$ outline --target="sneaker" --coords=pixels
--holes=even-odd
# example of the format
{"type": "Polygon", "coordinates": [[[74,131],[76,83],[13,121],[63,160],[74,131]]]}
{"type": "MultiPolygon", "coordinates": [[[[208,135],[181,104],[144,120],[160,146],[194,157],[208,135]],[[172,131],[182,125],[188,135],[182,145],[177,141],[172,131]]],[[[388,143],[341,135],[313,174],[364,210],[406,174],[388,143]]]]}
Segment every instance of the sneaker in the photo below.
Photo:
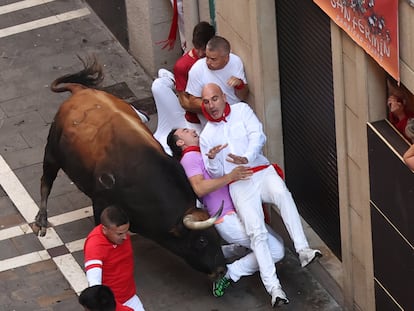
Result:
{"type": "Polygon", "coordinates": [[[280,306],[284,304],[288,304],[289,302],[289,301],[285,293],[280,286],[272,289],[271,295],[272,297],[271,301],[272,307],[280,306]]]}
{"type": "Polygon", "coordinates": [[[149,122],[150,118],[145,112],[136,108],[132,105],[131,106],[136,113],[139,117],[143,123],[145,123],[149,122]]]}
{"type": "Polygon", "coordinates": [[[162,68],[160,69],[159,69],[158,73],[158,77],[161,78],[165,77],[168,78],[174,82],[175,85],[175,78],[173,73],[168,70],[162,68]]]}
{"type": "Polygon", "coordinates": [[[150,117],[144,112],[140,110],[137,110],[137,113],[140,118],[144,124],[145,123],[146,123],[150,121],[150,117]]]}
{"type": "Polygon", "coordinates": [[[220,297],[224,295],[224,293],[225,289],[229,287],[230,283],[230,280],[224,276],[223,277],[213,283],[213,295],[216,297],[220,297]]]}
{"type": "Polygon", "coordinates": [[[311,263],[316,259],[322,257],[322,253],[318,250],[314,249],[306,248],[304,249],[303,249],[298,252],[299,256],[299,259],[302,267],[305,267],[311,263]]]}

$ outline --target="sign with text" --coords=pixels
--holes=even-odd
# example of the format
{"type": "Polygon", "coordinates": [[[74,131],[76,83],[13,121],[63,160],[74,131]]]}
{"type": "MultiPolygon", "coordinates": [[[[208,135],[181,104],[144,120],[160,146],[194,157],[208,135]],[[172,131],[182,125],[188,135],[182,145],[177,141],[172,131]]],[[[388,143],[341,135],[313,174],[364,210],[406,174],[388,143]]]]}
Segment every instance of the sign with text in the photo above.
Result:
{"type": "Polygon", "coordinates": [[[400,81],[399,62],[398,9],[398,0],[313,0],[317,5],[340,27],[359,45],[385,69],[395,80],[400,81]]]}

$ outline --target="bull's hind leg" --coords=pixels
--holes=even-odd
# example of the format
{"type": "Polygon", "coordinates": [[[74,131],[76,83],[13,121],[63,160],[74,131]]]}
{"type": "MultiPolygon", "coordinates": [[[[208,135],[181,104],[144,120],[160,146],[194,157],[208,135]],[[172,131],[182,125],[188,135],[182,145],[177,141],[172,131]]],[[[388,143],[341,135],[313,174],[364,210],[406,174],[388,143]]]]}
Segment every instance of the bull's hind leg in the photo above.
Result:
{"type": "Polygon", "coordinates": [[[40,236],[45,236],[48,223],[47,214],[47,201],[54,181],[60,168],[60,166],[53,155],[49,143],[46,145],[43,166],[43,174],[41,178],[41,184],[40,188],[41,198],[40,206],[38,214],[36,215],[35,222],[33,226],[33,230],[37,235],[40,230],[40,236]]]}

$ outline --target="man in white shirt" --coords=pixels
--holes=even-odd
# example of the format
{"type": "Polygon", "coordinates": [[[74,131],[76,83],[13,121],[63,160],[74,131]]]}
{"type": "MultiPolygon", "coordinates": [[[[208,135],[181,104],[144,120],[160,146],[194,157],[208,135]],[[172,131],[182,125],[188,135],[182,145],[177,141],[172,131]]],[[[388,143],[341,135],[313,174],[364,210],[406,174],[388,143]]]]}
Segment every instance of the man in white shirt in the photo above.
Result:
{"type": "Polygon", "coordinates": [[[262,152],[266,139],[262,125],[250,107],[245,103],[241,102],[231,105],[226,101],[226,96],[218,84],[210,83],[204,86],[202,93],[202,103],[205,116],[208,121],[200,136],[200,147],[205,166],[212,177],[216,178],[228,173],[237,165],[247,165],[255,172],[251,178],[240,180],[229,185],[230,194],[238,214],[251,241],[251,248],[255,253],[259,266],[261,276],[266,289],[271,296],[273,306],[281,300],[288,301],[280,293],[280,284],[277,279],[275,267],[270,254],[262,206],[262,202],[275,204],[280,210],[282,218],[297,251],[302,267],[304,267],[323,254],[318,250],[311,249],[305,236],[298,211],[292,196],[284,182],[262,152]]]}
{"type": "Polygon", "coordinates": [[[230,43],[224,38],[219,36],[215,36],[208,41],[206,48],[206,57],[197,61],[190,70],[186,90],[189,95],[190,102],[193,107],[199,107],[201,113],[201,95],[203,86],[208,83],[217,83],[228,96],[228,101],[230,105],[241,101],[246,101],[249,93],[249,89],[246,78],[242,61],[238,56],[230,52],[230,43]]]}

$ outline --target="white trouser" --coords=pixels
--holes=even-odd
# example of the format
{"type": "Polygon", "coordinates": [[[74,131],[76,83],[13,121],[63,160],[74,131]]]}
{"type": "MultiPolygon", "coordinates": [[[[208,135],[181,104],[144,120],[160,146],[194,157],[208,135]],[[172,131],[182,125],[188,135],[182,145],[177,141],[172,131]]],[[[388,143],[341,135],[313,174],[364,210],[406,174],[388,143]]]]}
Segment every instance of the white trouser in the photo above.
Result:
{"type": "Polygon", "coordinates": [[[142,303],[137,295],[134,295],[122,305],[127,306],[131,308],[135,311],[145,311],[145,310],[142,303]]]}
{"type": "Polygon", "coordinates": [[[253,176],[247,180],[242,180],[232,183],[229,187],[231,196],[239,216],[245,227],[246,232],[251,241],[251,249],[255,252],[258,262],[262,280],[268,292],[271,293],[271,289],[279,284],[267,241],[267,237],[262,206],[262,202],[275,204],[279,209],[283,220],[297,251],[309,246],[305,236],[297,209],[292,197],[284,182],[276,172],[272,165],[269,167],[253,174],[253,176]]]}
{"type": "Polygon", "coordinates": [[[157,110],[157,114],[158,122],[156,131],[154,132],[154,136],[161,144],[166,152],[171,155],[171,151],[166,140],[168,133],[174,128],[191,128],[197,130],[199,134],[201,130],[201,124],[194,124],[187,122],[184,116],[185,111],[181,106],[178,98],[174,90],[174,83],[169,77],[159,77],[152,82],[152,91],[157,110]]]}
{"type": "MultiPolygon", "coordinates": [[[[251,248],[251,243],[250,238],[246,233],[245,229],[236,213],[225,215],[222,223],[214,225],[223,239],[230,243],[238,244],[247,248],[251,248]]],[[[228,265],[227,266],[228,270],[227,274],[235,283],[243,276],[251,275],[259,270],[259,265],[255,254],[251,252],[239,259],[228,265]]],[[[267,240],[273,264],[281,260],[284,256],[284,247],[282,238],[278,235],[268,226],[266,226],[267,230],[267,240]]]]}
{"type": "Polygon", "coordinates": [[[174,82],[170,79],[166,77],[161,77],[154,80],[152,84],[152,91],[157,110],[157,114],[158,122],[156,131],[154,132],[154,136],[162,145],[167,153],[172,154],[166,140],[167,136],[173,128],[186,128],[186,122],[184,116],[185,111],[181,106],[177,97],[174,91],[174,82]]]}

